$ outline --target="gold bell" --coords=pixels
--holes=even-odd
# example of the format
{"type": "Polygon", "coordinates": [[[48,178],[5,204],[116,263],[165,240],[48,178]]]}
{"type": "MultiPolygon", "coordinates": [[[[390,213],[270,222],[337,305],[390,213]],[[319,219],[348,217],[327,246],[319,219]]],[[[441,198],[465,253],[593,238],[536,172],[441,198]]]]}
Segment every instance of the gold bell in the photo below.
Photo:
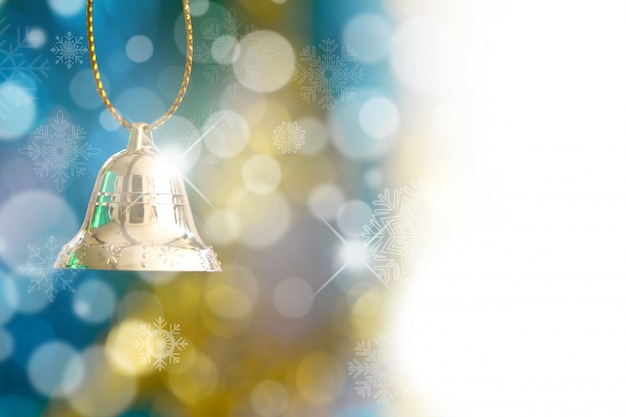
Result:
{"type": "Polygon", "coordinates": [[[54,266],[58,268],[151,271],[221,271],[221,266],[213,249],[201,241],[196,230],[182,176],[170,161],[162,155],[154,145],[149,125],[144,123],[135,123],[132,127],[127,148],[111,157],[103,166],[98,175],[83,224],[76,236],[65,245],[58,256],[54,266]]]}

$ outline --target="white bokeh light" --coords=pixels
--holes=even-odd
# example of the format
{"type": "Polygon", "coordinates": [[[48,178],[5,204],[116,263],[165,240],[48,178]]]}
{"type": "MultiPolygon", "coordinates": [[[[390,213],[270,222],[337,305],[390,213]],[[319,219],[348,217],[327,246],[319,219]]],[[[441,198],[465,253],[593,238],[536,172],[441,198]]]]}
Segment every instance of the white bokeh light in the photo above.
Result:
{"type": "Polygon", "coordinates": [[[363,226],[369,223],[372,213],[371,207],[365,202],[361,200],[349,200],[338,209],[337,218],[337,224],[342,233],[351,237],[359,237],[363,232],[363,226]]]}
{"type": "Polygon", "coordinates": [[[282,171],[280,166],[276,160],[269,156],[265,155],[255,155],[246,161],[242,168],[242,179],[246,189],[254,193],[261,194],[266,194],[275,190],[281,181],[282,175],[282,171]]]}
{"type": "Polygon", "coordinates": [[[230,35],[222,35],[214,40],[211,45],[211,55],[215,61],[223,65],[231,65],[241,56],[241,48],[240,44],[236,38],[230,35]]]}
{"type": "Polygon", "coordinates": [[[359,62],[366,63],[375,63],[385,58],[389,52],[392,30],[389,24],[382,15],[370,13],[365,13],[356,16],[350,20],[344,28],[343,33],[343,43],[354,49],[356,53],[356,58],[359,62]]]}
{"type": "Polygon", "coordinates": [[[328,130],[326,124],[322,122],[319,118],[312,116],[308,116],[299,119],[296,121],[306,133],[305,145],[298,151],[301,153],[307,155],[313,155],[322,152],[326,147],[330,139],[328,130]]]}
{"type": "Polygon", "coordinates": [[[29,46],[30,47],[36,49],[41,48],[47,41],[47,34],[43,29],[36,27],[33,28],[29,28],[26,35],[26,40],[29,46]]]}
{"type": "Polygon", "coordinates": [[[209,11],[210,5],[210,0],[190,0],[189,3],[190,14],[194,17],[199,17],[205,15],[209,11]]]}
{"type": "Polygon", "coordinates": [[[253,91],[264,93],[276,91],[288,83],[291,78],[296,62],[295,53],[291,45],[285,37],[275,32],[267,30],[261,30],[252,32],[243,37],[240,42],[241,48],[241,56],[234,62],[233,67],[235,75],[240,84],[253,91]]]}
{"type": "Polygon", "coordinates": [[[30,90],[10,81],[0,83],[0,119],[3,121],[0,124],[0,141],[9,141],[17,139],[31,130],[37,113],[37,109],[35,105],[35,97],[30,90]]]}
{"type": "MultiPolygon", "coordinates": [[[[78,358],[78,353],[73,347],[64,342],[53,341],[41,345],[34,351],[29,360],[27,370],[29,379],[34,388],[40,393],[48,397],[63,397],[71,393],[67,388],[75,388],[79,385],[74,381],[65,381],[66,371],[69,365],[78,358]]],[[[74,373],[69,376],[80,377],[78,373],[74,373]]]]}
{"type": "Polygon", "coordinates": [[[230,211],[224,210],[214,211],[208,214],[205,220],[206,226],[205,232],[211,244],[223,245],[227,245],[233,242],[239,237],[241,230],[240,223],[235,214],[230,211]]]}
{"type": "Polygon", "coordinates": [[[147,37],[143,35],[135,35],[128,40],[126,44],[125,50],[128,57],[131,61],[138,63],[142,63],[148,61],[152,57],[154,49],[152,41],[147,37]]]}
{"type": "Polygon", "coordinates": [[[117,299],[116,295],[110,285],[100,280],[89,280],[81,284],[77,289],[72,302],[72,307],[75,314],[82,320],[88,323],[94,324],[102,322],[110,318],[114,310],[117,299]]]}
{"type": "Polygon", "coordinates": [[[85,6],[85,2],[81,0],[48,0],[51,9],[57,14],[63,17],[69,17],[77,14],[82,11],[85,6]]]}
{"type": "Polygon", "coordinates": [[[359,123],[364,132],[370,136],[379,139],[383,139],[389,137],[397,131],[400,120],[400,115],[397,106],[389,99],[382,97],[376,97],[365,102],[362,106],[359,112],[359,123]]]}
{"type": "Polygon", "coordinates": [[[279,382],[271,380],[266,380],[257,384],[253,389],[251,395],[251,405],[255,412],[261,417],[277,417],[283,415],[289,404],[289,395],[287,390],[284,385],[279,382]]]}
{"type": "Polygon", "coordinates": [[[333,184],[327,183],[329,184],[322,184],[314,188],[309,195],[308,204],[309,209],[314,216],[320,216],[327,220],[335,218],[338,210],[345,201],[345,196],[343,192],[340,188],[333,184]]]}

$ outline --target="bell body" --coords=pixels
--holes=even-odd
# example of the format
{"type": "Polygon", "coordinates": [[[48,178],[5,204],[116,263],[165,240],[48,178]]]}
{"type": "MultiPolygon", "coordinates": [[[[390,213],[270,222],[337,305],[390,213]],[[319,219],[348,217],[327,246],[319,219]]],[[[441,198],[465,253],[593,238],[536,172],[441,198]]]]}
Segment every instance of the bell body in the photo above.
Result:
{"type": "Polygon", "coordinates": [[[222,271],[214,250],[201,241],[196,230],[182,176],[168,159],[162,155],[154,145],[148,125],[144,123],[135,123],[132,128],[127,148],[111,157],[100,170],[93,190],[84,222],[76,236],[64,246],[57,258],[55,268],[150,271],[222,271]]]}

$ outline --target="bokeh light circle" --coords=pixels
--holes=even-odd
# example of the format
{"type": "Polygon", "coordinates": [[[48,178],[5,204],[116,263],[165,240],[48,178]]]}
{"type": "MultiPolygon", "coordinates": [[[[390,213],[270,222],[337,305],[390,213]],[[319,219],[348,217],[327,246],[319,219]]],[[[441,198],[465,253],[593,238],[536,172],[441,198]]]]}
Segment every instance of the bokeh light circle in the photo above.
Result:
{"type": "Polygon", "coordinates": [[[230,158],[238,154],[246,148],[249,140],[249,128],[246,119],[236,112],[231,110],[221,110],[212,114],[204,124],[202,131],[204,136],[203,143],[205,149],[219,159],[223,159],[230,158]]]}
{"type": "MultiPolygon", "coordinates": [[[[107,360],[115,372],[130,377],[146,374],[154,371],[154,367],[150,366],[142,361],[142,352],[132,344],[140,336],[141,326],[146,323],[133,318],[124,320],[110,330],[106,341],[105,352],[107,360]]],[[[151,323],[154,318],[150,318],[147,323],[151,323]]]]}
{"type": "Polygon", "coordinates": [[[60,247],[64,243],[61,239],[70,237],[74,235],[79,226],[77,218],[73,210],[64,199],[55,193],[37,190],[29,190],[14,195],[0,207],[0,238],[12,243],[0,254],[5,263],[15,269],[27,263],[29,259],[29,255],[26,249],[29,245],[35,244],[44,237],[56,236],[60,247]]]}
{"type": "Polygon", "coordinates": [[[78,412],[88,417],[115,417],[130,406],[135,396],[137,385],[135,378],[119,375],[109,364],[104,349],[97,345],[90,347],[82,353],[82,361],[86,377],[80,385],[68,398],[69,404],[78,412]]]}
{"type": "Polygon", "coordinates": [[[206,14],[210,7],[210,0],[190,0],[189,3],[190,14],[194,17],[198,17],[202,16],[206,14]]]}
{"type": "Polygon", "coordinates": [[[273,293],[273,303],[278,312],[285,317],[290,318],[299,318],[304,316],[310,311],[313,305],[313,290],[306,280],[298,278],[287,278],[278,284],[273,293]]]}
{"type": "Polygon", "coordinates": [[[42,48],[40,47],[44,46],[47,40],[47,35],[45,31],[40,28],[36,27],[34,28],[30,28],[27,30],[26,39],[29,47],[35,49],[42,48]]]}
{"type": "MultiPolygon", "coordinates": [[[[196,404],[207,399],[217,391],[219,380],[218,370],[216,364],[207,356],[197,352],[192,362],[190,359],[190,367],[184,372],[169,372],[167,376],[167,380],[169,387],[175,395],[183,401],[189,404],[196,404]]],[[[182,359],[183,363],[190,355],[186,348],[186,353],[182,359]]]]}
{"type": "Polygon", "coordinates": [[[309,116],[298,119],[297,122],[306,133],[306,144],[298,151],[305,155],[312,155],[317,154],[325,149],[330,139],[328,130],[325,123],[316,117],[312,116],[309,116]]]}
{"type": "Polygon", "coordinates": [[[363,63],[375,63],[385,58],[389,52],[391,40],[392,30],[389,24],[381,15],[372,13],[365,13],[356,16],[349,21],[344,28],[343,35],[343,43],[353,48],[356,53],[356,59],[363,63]]]}
{"type": "Polygon", "coordinates": [[[254,194],[246,192],[240,192],[234,195],[229,202],[229,206],[232,212],[236,215],[240,222],[241,230],[239,239],[244,245],[255,248],[267,247],[273,245],[287,233],[291,220],[291,209],[285,197],[277,191],[266,194],[254,194]]]}
{"type": "Polygon", "coordinates": [[[318,405],[328,405],[341,395],[345,381],[345,372],[343,367],[338,360],[326,352],[322,351],[318,351],[308,355],[301,360],[297,367],[296,374],[296,385],[300,394],[305,400],[318,405]]]}
{"type": "Polygon", "coordinates": [[[234,73],[240,84],[255,92],[272,92],[281,88],[291,79],[296,62],[295,53],[290,43],[281,35],[275,32],[267,30],[260,30],[249,33],[240,40],[241,50],[240,56],[233,64],[234,73]]]}
{"type": "Polygon", "coordinates": [[[4,329],[0,327],[0,363],[10,357],[13,351],[15,343],[13,338],[11,334],[4,329]]]}
{"type": "Polygon", "coordinates": [[[265,94],[254,92],[242,87],[236,82],[226,86],[219,100],[219,108],[226,110],[232,110],[240,113],[251,127],[256,125],[263,120],[268,108],[268,101],[265,94]],[[236,90],[236,94],[232,93],[236,90]]]}
{"type": "MultiPolygon", "coordinates": [[[[71,393],[71,389],[76,389],[81,383],[76,381],[69,381],[65,382],[66,371],[69,365],[78,358],[78,353],[74,348],[65,342],[54,341],[43,344],[34,351],[29,360],[27,370],[29,379],[33,387],[40,393],[48,397],[63,397],[71,393]]],[[[82,378],[78,373],[72,373],[71,376],[82,378]]]]}
{"type": "Polygon", "coordinates": [[[9,141],[19,138],[26,133],[30,131],[35,120],[36,113],[35,98],[29,90],[11,81],[0,83],[0,109],[2,109],[2,123],[0,123],[0,140],[9,141]]]}
{"type": "Polygon", "coordinates": [[[238,59],[241,53],[241,47],[236,38],[230,35],[222,35],[214,40],[211,46],[211,55],[216,62],[223,65],[230,65],[238,59]]]}
{"type": "Polygon", "coordinates": [[[266,194],[274,191],[280,182],[282,177],[282,173],[281,168],[277,161],[271,157],[266,155],[255,155],[245,162],[242,169],[242,177],[245,188],[254,193],[261,194],[266,194]]]}
{"type": "Polygon", "coordinates": [[[262,417],[274,417],[281,416],[287,409],[289,402],[289,395],[287,390],[284,385],[279,382],[272,380],[266,380],[257,384],[252,391],[250,400],[252,407],[256,414],[262,417]]]}
{"type": "Polygon", "coordinates": [[[205,219],[206,225],[205,231],[211,244],[223,245],[227,245],[231,243],[239,237],[241,231],[241,227],[238,219],[236,215],[230,211],[226,210],[221,210],[219,211],[214,211],[209,213],[205,219]]]}
{"type": "Polygon", "coordinates": [[[216,285],[205,292],[205,301],[208,307],[217,315],[226,319],[240,319],[248,316],[251,312],[253,307],[253,303],[246,294],[245,292],[231,285],[216,285]]]}
{"type": "Polygon", "coordinates": [[[93,279],[82,283],[77,289],[73,298],[72,307],[74,312],[79,318],[88,323],[94,324],[102,322],[110,318],[114,310],[117,299],[115,293],[110,285],[98,279],[93,279]]]}
{"type": "Polygon", "coordinates": [[[111,114],[107,109],[103,109],[100,114],[99,119],[100,126],[105,130],[109,131],[113,131],[117,130],[121,126],[119,123],[111,114]]]}
{"type": "Polygon", "coordinates": [[[389,99],[382,97],[376,97],[365,102],[361,108],[359,114],[359,122],[363,131],[370,136],[379,139],[383,139],[389,137],[397,131],[400,119],[399,111],[396,105],[389,99]]]}
{"type": "Polygon", "coordinates": [[[152,56],[154,49],[152,41],[147,37],[143,35],[134,35],[127,41],[125,49],[127,55],[130,60],[137,63],[142,63],[148,61],[152,56]]]}
{"type": "Polygon", "coordinates": [[[367,203],[361,200],[350,200],[343,204],[339,209],[337,215],[337,224],[340,230],[347,236],[354,237],[358,237],[362,235],[364,225],[368,224],[372,215],[372,209],[367,203]]]}
{"type": "Polygon", "coordinates": [[[327,220],[333,219],[337,215],[337,211],[345,201],[345,196],[342,190],[334,184],[329,183],[325,184],[322,184],[314,188],[311,192],[308,199],[308,208],[315,217],[320,216],[327,220]]]}
{"type": "MultiPolygon", "coordinates": [[[[351,159],[360,160],[368,160],[385,156],[397,138],[397,134],[381,139],[370,134],[379,136],[390,133],[389,129],[386,125],[387,121],[378,115],[373,115],[373,120],[365,122],[362,127],[361,114],[363,105],[371,99],[381,97],[377,91],[361,91],[359,98],[353,102],[341,104],[329,114],[329,124],[332,132],[331,136],[336,147],[342,154],[351,159]],[[369,132],[364,131],[364,126],[369,132]]],[[[393,128],[397,129],[397,122],[393,128]]],[[[371,110],[366,113],[371,114],[371,110]]]]}
{"type": "Polygon", "coordinates": [[[84,1],[80,0],[48,0],[51,9],[57,14],[63,17],[67,17],[72,16],[82,11],[84,6],[84,1]]]}

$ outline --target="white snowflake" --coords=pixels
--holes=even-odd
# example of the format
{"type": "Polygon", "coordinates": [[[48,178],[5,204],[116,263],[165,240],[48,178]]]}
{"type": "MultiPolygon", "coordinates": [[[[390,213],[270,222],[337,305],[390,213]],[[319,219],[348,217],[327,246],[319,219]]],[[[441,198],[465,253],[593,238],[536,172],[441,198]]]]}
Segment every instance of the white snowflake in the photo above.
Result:
{"type": "MultiPolygon", "coordinates": [[[[20,77],[29,76],[41,82],[42,77],[47,77],[47,72],[49,69],[47,60],[43,60],[41,54],[31,59],[26,58],[25,53],[28,49],[32,49],[28,39],[28,31],[23,31],[18,27],[14,42],[9,42],[5,39],[0,39],[0,82],[14,80],[20,77]]],[[[0,36],[3,36],[10,28],[10,24],[5,24],[6,18],[0,18],[0,36]]]]}
{"type": "Polygon", "coordinates": [[[423,240],[425,236],[426,213],[423,195],[423,180],[412,181],[410,185],[397,190],[386,190],[372,203],[375,207],[369,225],[365,225],[362,236],[365,240],[364,245],[369,248],[374,261],[373,270],[384,282],[397,281],[406,282],[416,270],[423,254],[423,240]]]}
{"type": "Polygon", "coordinates": [[[0,118],[5,119],[9,117],[8,113],[13,109],[23,109],[34,105],[33,100],[36,90],[30,85],[23,86],[21,81],[31,77],[40,82],[42,77],[46,77],[49,69],[47,60],[42,60],[41,54],[29,60],[25,56],[26,51],[31,48],[28,38],[28,31],[24,31],[25,37],[20,28],[17,29],[15,41],[10,42],[2,37],[7,33],[11,26],[6,23],[6,17],[1,17],[0,22],[0,118]]]}
{"type": "Polygon", "coordinates": [[[169,330],[166,330],[167,323],[161,316],[153,322],[154,328],[153,330],[150,324],[143,323],[140,327],[140,337],[133,342],[133,346],[141,353],[141,364],[151,364],[153,359],[155,360],[153,366],[160,371],[164,369],[168,364],[166,358],[170,364],[180,363],[180,353],[187,345],[187,341],[180,337],[180,325],[176,324],[169,324],[169,330]]]}
{"type": "Polygon", "coordinates": [[[300,53],[301,61],[306,65],[298,64],[294,74],[295,79],[301,87],[301,97],[308,103],[317,101],[318,92],[321,96],[318,103],[325,109],[334,109],[338,102],[347,102],[352,100],[356,94],[355,86],[364,80],[364,69],[356,62],[356,53],[350,46],[341,46],[331,39],[325,39],[319,46],[322,55],[318,55],[315,46],[307,46],[300,53]]]}
{"type": "Polygon", "coordinates": [[[238,18],[235,10],[231,8],[223,21],[209,24],[203,32],[203,37],[207,42],[200,43],[196,56],[205,66],[204,74],[210,81],[217,82],[222,81],[231,97],[238,91],[239,86],[233,65],[235,61],[243,71],[238,74],[245,81],[254,81],[258,79],[260,72],[260,65],[277,55],[276,51],[258,42],[259,36],[254,25],[244,25],[238,18]],[[246,42],[240,42],[245,36],[246,42]]]}
{"type": "Polygon", "coordinates": [[[116,269],[120,260],[122,252],[124,248],[115,246],[115,245],[110,244],[102,247],[98,253],[99,258],[107,265],[109,265],[113,268],[116,269]]]}
{"type": "Polygon", "coordinates": [[[174,267],[181,264],[182,260],[182,256],[179,249],[171,247],[161,248],[161,253],[159,257],[166,266],[174,267]]]}
{"type": "Polygon", "coordinates": [[[28,245],[29,261],[27,264],[18,267],[18,271],[30,279],[29,294],[38,291],[45,292],[50,302],[54,301],[58,292],[64,290],[74,294],[75,288],[73,283],[75,275],[81,271],[56,269],[53,265],[59,252],[60,246],[54,236],[49,236],[43,245],[28,245]]]}
{"type": "Polygon", "coordinates": [[[273,144],[281,150],[283,154],[288,153],[297,153],[300,148],[305,144],[305,130],[296,122],[282,122],[281,126],[274,130],[274,140],[273,144]]]}
{"type": "Polygon", "coordinates": [[[99,154],[100,150],[91,146],[85,140],[86,131],[80,126],[70,124],[65,118],[62,110],[59,110],[51,124],[39,126],[34,132],[34,140],[28,147],[19,149],[20,153],[26,155],[35,162],[35,171],[42,177],[49,176],[55,182],[58,191],[62,192],[65,185],[70,176],[79,177],[86,171],[85,163],[91,156],[99,154]]]}
{"type": "Polygon", "coordinates": [[[364,398],[373,396],[378,404],[388,404],[393,400],[406,394],[409,384],[403,373],[401,365],[397,361],[397,348],[388,334],[384,333],[378,335],[372,340],[363,340],[355,346],[355,358],[349,362],[347,370],[349,374],[355,381],[355,391],[364,398]]]}
{"type": "Polygon", "coordinates": [[[55,45],[50,49],[56,56],[55,64],[61,63],[69,69],[77,63],[83,64],[82,56],[87,52],[87,49],[83,43],[83,36],[76,36],[71,32],[68,31],[64,36],[55,36],[56,41],[55,45]]]}

